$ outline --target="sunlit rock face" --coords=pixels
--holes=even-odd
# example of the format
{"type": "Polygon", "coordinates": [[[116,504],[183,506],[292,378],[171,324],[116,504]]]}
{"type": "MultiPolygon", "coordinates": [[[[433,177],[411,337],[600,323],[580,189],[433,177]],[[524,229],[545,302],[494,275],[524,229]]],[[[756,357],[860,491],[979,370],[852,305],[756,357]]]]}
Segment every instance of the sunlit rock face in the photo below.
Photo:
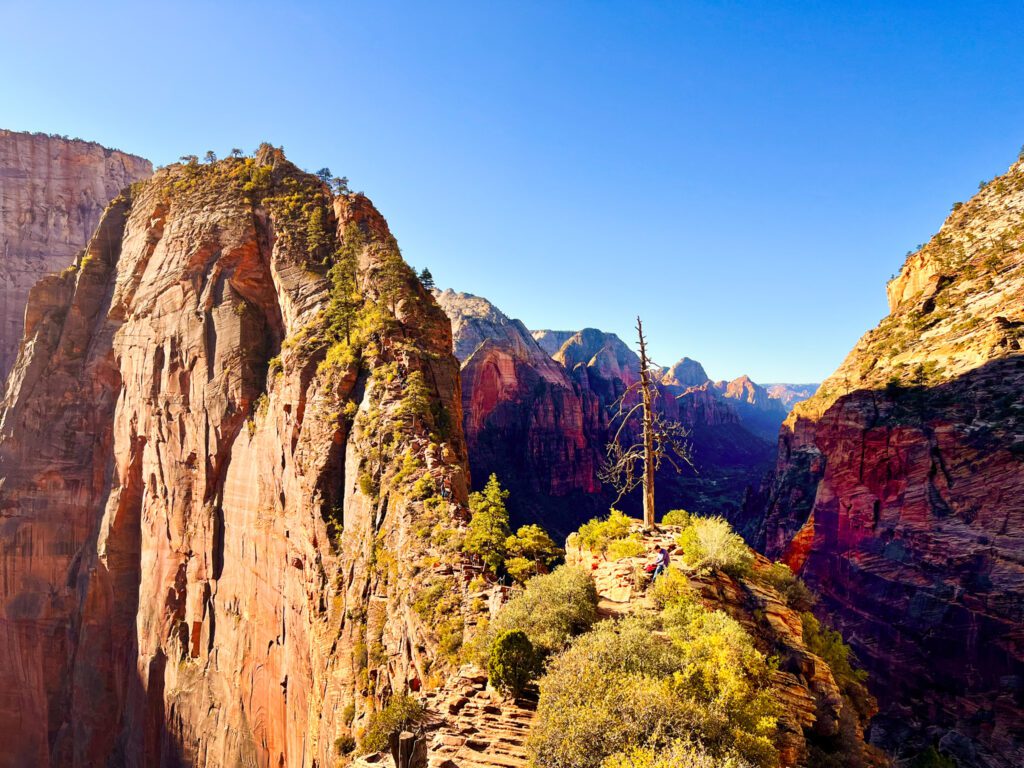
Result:
{"type": "MultiPolygon", "coordinates": [[[[448,320],[401,259],[385,221],[363,195],[331,196],[326,187],[265,145],[255,158],[171,167],[111,202],[76,269],[42,279],[32,290],[25,331],[0,418],[0,605],[0,765],[122,765],[334,765],[336,739],[364,727],[367,712],[393,691],[417,688],[448,665],[432,615],[411,607],[426,586],[458,594],[457,553],[431,543],[431,524],[455,534],[464,523],[468,482],[458,374],[448,320]],[[338,302],[354,303],[359,315],[348,341],[338,320],[338,302]],[[353,270],[351,291],[341,293],[335,269],[343,254],[353,270]]],[[[458,644],[464,621],[458,608],[445,617],[448,649],[458,644]]]]}
{"type": "Polygon", "coordinates": [[[92,235],[107,203],[132,183],[149,177],[153,171],[149,161],[89,142],[39,134],[23,133],[0,129],[0,380],[4,379],[13,365],[22,335],[24,316],[29,290],[42,276],[68,267],[92,235]]]}
{"type": "Polygon", "coordinates": [[[761,498],[759,542],[771,556],[785,557],[824,597],[822,609],[838,625],[870,667],[883,710],[874,733],[887,744],[935,741],[967,765],[1007,766],[1024,764],[1024,561],[1024,331],[1024,163],[1018,162],[968,202],[957,206],[934,239],[910,257],[888,287],[891,314],[863,338],[812,399],[797,405],[780,433],[778,465],[761,498]]]}

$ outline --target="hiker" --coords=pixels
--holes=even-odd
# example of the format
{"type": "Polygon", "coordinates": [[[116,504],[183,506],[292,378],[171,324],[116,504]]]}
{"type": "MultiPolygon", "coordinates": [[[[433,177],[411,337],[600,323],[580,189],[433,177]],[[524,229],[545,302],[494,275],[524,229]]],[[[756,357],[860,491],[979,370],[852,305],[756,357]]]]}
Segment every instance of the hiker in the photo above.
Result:
{"type": "Polygon", "coordinates": [[[442,479],[440,491],[441,498],[447,500],[451,495],[450,479],[446,475],[442,479]]]}
{"type": "Polygon", "coordinates": [[[656,559],[654,564],[654,568],[651,580],[654,582],[669,566],[670,559],[668,550],[659,545],[656,548],[656,559]]]}

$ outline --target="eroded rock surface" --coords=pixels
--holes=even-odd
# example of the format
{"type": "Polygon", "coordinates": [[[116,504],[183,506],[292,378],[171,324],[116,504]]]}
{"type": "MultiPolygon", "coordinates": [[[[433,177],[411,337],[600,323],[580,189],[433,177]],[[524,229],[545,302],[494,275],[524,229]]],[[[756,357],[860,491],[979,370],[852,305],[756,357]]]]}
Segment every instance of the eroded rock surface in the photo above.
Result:
{"type": "Polygon", "coordinates": [[[92,235],[107,204],[130,184],[149,177],[153,171],[149,161],[89,142],[39,134],[23,133],[0,129],[0,383],[4,380],[14,363],[23,330],[24,314],[30,288],[44,275],[61,270],[70,265],[92,235]]]}
{"type": "Polygon", "coordinates": [[[170,167],[111,204],[76,269],[45,278],[32,290],[26,333],[0,418],[0,721],[3,765],[332,766],[337,738],[359,732],[369,713],[393,691],[426,688],[444,671],[463,634],[460,559],[439,532],[456,533],[463,524],[468,483],[458,373],[448,321],[402,260],[385,221],[361,194],[332,198],[322,182],[295,169],[279,151],[265,145],[255,158],[170,167]],[[444,612],[433,595],[447,595],[444,612]]]}
{"type": "Polygon", "coordinates": [[[1024,762],[1024,463],[1024,162],[1018,162],[967,203],[958,205],[934,238],[910,258],[888,287],[891,314],[865,335],[814,397],[796,407],[781,431],[778,466],[763,498],[760,542],[771,556],[784,556],[824,598],[823,610],[842,629],[871,670],[883,711],[876,731],[890,747],[936,744],[966,765],[1015,766],[1024,762]]]}

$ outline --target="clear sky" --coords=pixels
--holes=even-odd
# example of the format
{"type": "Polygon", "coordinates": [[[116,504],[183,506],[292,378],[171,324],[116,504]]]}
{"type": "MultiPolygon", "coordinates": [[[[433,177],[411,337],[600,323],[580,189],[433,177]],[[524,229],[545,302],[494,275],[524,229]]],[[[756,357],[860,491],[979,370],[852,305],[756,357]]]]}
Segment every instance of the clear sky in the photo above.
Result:
{"type": "Polygon", "coordinates": [[[326,165],[371,197],[388,219],[408,261],[431,269],[440,285],[483,295],[533,328],[599,327],[629,336],[634,315],[642,312],[658,363],[694,356],[716,378],[748,373],[758,381],[817,381],[832,371],[862,333],[885,314],[884,284],[910,249],[936,231],[954,201],[968,198],[980,182],[1006,170],[1024,142],[1024,3],[919,2],[434,2],[57,3],[0,2],[0,126],[81,136],[167,163],[181,155],[255,148],[263,139],[283,146],[291,160],[312,171],[326,165]]]}

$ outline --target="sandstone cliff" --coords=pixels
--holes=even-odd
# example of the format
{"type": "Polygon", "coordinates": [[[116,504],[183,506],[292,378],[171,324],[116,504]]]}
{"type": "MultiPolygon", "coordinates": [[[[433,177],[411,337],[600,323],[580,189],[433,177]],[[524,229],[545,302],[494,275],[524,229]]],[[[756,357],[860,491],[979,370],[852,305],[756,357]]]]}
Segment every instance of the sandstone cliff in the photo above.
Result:
{"type": "Polygon", "coordinates": [[[0,383],[5,379],[14,362],[22,335],[24,313],[29,290],[43,275],[61,270],[70,265],[93,233],[108,202],[131,183],[148,177],[152,172],[151,164],[144,159],[102,147],[94,143],[40,134],[21,133],[0,129],[0,383]]]}
{"type": "Polygon", "coordinates": [[[887,744],[911,747],[932,741],[966,765],[1007,766],[1024,764],[1024,647],[1021,643],[1024,620],[1024,398],[1024,160],[954,210],[935,237],[909,259],[888,287],[891,314],[860,340],[844,362],[809,401],[797,405],[780,434],[778,467],[765,492],[759,540],[771,556],[784,556],[825,598],[823,608],[842,627],[872,671],[884,710],[876,731],[887,744]]]}
{"type": "Polygon", "coordinates": [[[264,145],[256,157],[171,167],[112,202],[76,268],[44,279],[31,291],[25,334],[0,418],[0,728],[6,742],[0,762],[9,765],[333,765],[345,740],[392,691],[431,687],[458,650],[468,612],[462,609],[457,542],[468,484],[458,373],[447,319],[401,259],[386,223],[363,195],[331,196],[320,180],[296,170],[279,151],[264,145]]]}
{"type": "MultiPolygon", "coordinates": [[[[512,492],[510,507],[515,522],[540,521],[551,530],[564,535],[590,517],[607,510],[615,495],[597,479],[609,435],[609,422],[615,402],[639,377],[639,358],[618,336],[591,328],[578,331],[527,331],[520,321],[511,319],[483,298],[448,290],[434,293],[452,322],[456,355],[462,360],[464,426],[474,481],[481,485],[493,471],[512,492]]],[[[658,408],[670,419],[682,422],[688,429],[697,472],[687,467],[681,476],[665,468],[663,505],[720,510],[737,509],[748,484],[755,483],[770,466],[771,446],[748,431],[729,402],[717,394],[699,363],[685,358],[663,373],[658,408]]],[[[630,509],[635,500],[623,500],[624,508],[630,509]]]]}
{"type": "Polygon", "coordinates": [[[764,385],[770,396],[779,400],[788,412],[798,403],[811,397],[816,391],[819,385],[813,384],[772,383],[764,385]]]}

